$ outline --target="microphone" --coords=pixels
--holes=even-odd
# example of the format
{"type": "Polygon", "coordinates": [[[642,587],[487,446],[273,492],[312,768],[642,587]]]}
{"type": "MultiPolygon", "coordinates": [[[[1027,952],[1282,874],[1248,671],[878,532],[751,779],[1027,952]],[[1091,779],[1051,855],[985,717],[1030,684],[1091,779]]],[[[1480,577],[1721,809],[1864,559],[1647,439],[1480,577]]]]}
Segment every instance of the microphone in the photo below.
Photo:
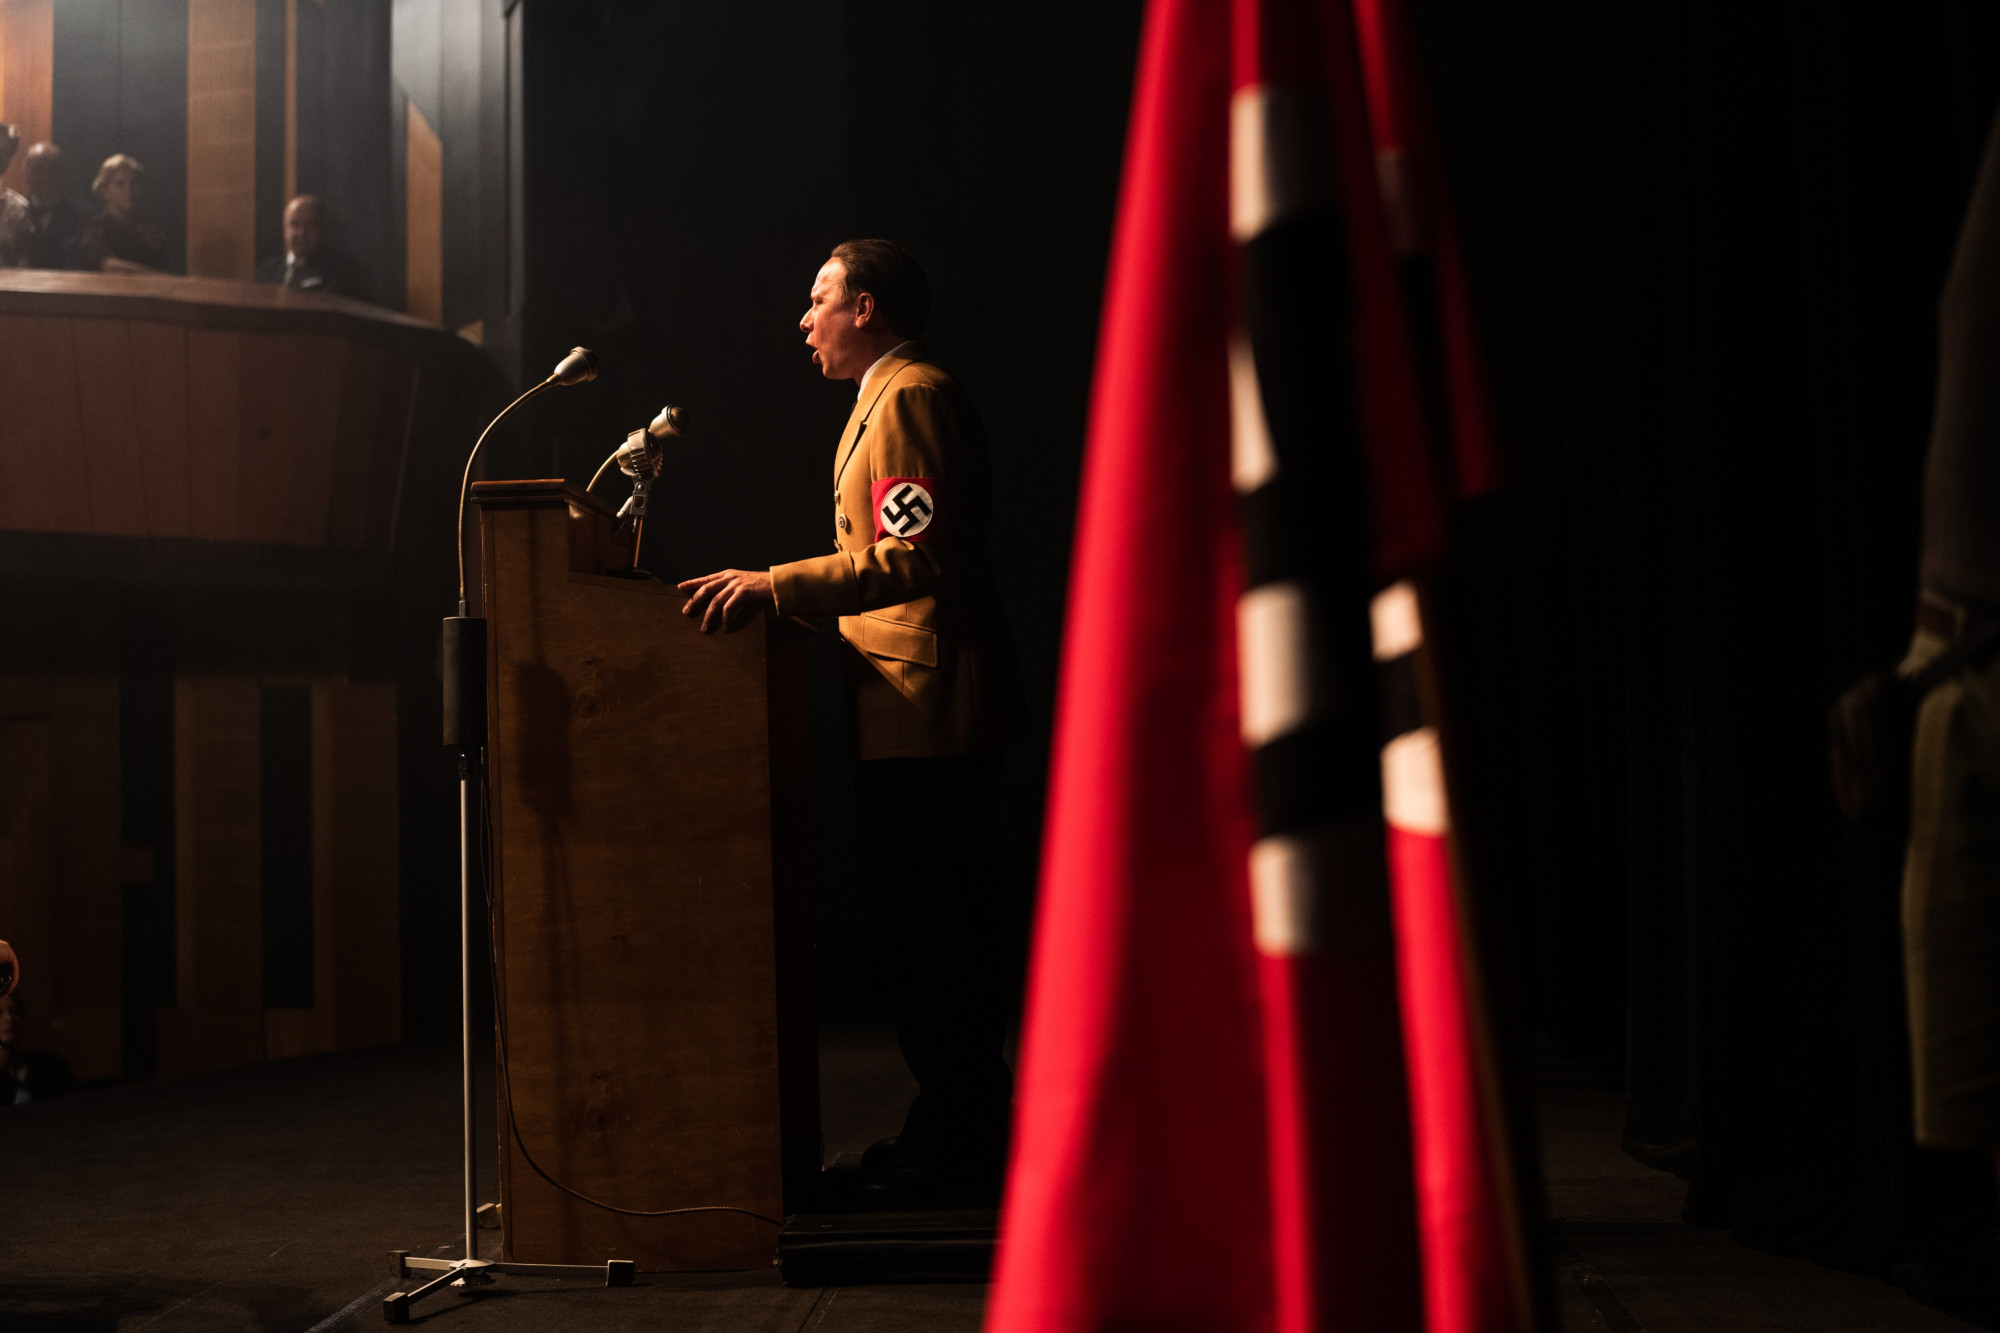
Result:
{"type": "Polygon", "coordinates": [[[599,372],[598,361],[593,352],[587,348],[573,347],[570,352],[551,373],[547,380],[565,386],[596,379],[599,372]]]}
{"type": "MultiPolygon", "coordinates": [[[[637,482],[649,482],[658,476],[664,463],[663,453],[659,442],[668,436],[681,436],[685,410],[669,404],[662,409],[645,428],[631,432],[623,443],[607,456],[584,489],[591,492],[614,465],[637,482]]],[[[619,511],[623,518],[631,507],[629,500],[626,508],[619,511]]]]}
{"type": "Polygon", "coordinates": [[[544,380],[531,387],[502,410],[481,433],[468,457],[463,476],[457,516],[458,550],[458,592],[459,614],[463,617],[467,606],[463,532],[465,509],[469,492],[470,474],[481,449],[493,429],[515,409],[537,394],[551,387],[572,385],[596,379],[598,372],[598,360],[591,350],[579,346],[573,348],[544,380]]]}
{"type": "MultiPolygon", "coordinates": [[[[640,488],[658,476],[663,466],[664,459],[660,441],[667,437],[680,435],[681,409],[671,405],[663,408],[643,431],[634,431],[622,446],[614,452],[613,459],[625,474],[635,479],[635,497],[641,496],[640,488]]],[[[638,498],[638,512],[643,516],[644,498],[638,498]]],[[[629,500],[626,509],[630,510],[633,504],[629,500]]]]}
{"type": "Polygon", "coordinates": [[[680,436],[681,410],[669,404],[662,409],[644,430],[633,432],[607,463],[616,461],[623,472],[632,479],[632,493],[618,512],[621,533],[628,524],[633,535],[633,567],[637,570],[650,491],[665,463],[660,441],[669,435],[680,436]]]}

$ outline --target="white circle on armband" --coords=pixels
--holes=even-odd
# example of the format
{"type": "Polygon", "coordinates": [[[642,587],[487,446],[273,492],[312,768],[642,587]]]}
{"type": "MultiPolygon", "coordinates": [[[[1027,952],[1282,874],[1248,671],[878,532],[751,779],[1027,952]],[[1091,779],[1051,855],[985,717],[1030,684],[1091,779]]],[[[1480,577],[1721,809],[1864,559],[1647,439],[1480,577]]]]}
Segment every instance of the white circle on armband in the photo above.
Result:
{"type": "Polygon", "coordinates": [[[932,522],[935,512],[934,500],[928,489],[915,481],[899,481],[885,492],[877,508],[876,518],[879,531],[907,539],[923,532],[932,522]]]}

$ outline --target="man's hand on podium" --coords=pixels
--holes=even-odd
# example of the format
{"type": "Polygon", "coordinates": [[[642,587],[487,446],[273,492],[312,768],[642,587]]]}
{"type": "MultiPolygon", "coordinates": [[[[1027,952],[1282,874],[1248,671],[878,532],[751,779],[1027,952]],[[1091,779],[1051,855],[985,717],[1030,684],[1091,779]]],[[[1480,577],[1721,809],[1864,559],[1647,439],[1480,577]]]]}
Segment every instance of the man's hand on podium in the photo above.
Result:
{"type": "Polygon", "coordinates": [[[712,634],[721,628],[734,632],[760,613],[763,607],[776,606],[769,571],[726,570],[680,583],[678,589],[689,596],[683,610],[690,617],[699,617],[701,633],[712,634]]]}

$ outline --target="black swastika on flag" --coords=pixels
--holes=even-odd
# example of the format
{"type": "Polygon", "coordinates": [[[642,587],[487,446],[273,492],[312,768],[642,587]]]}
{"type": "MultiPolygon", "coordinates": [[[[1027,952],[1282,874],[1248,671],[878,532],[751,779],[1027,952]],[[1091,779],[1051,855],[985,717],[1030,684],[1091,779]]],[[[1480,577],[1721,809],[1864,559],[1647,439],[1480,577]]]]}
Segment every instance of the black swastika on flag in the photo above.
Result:
{"type": "Polygon", "coordinates": [[[904,483],[884,498],[879,508],[879,519],[884,530],[898,536],[909,536],[921,531],[928,526],[934,512],[930,496],[923,488],[911,483],[904,483]]]}

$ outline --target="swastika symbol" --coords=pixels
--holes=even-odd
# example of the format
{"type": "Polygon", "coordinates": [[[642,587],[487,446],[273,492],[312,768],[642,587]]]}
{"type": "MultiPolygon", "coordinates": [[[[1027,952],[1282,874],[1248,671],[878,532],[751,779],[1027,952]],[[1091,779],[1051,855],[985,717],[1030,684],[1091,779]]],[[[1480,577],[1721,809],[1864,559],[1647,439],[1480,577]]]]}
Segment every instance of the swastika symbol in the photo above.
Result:
{"type": "Polygon", "coordinates": [[[879,508],[878,519],[883,529],[900,537],[912,536],[926,529],[934,515],[933,499],[925,488],[914,483],[907,482],[886,494],[879,508]]]}

